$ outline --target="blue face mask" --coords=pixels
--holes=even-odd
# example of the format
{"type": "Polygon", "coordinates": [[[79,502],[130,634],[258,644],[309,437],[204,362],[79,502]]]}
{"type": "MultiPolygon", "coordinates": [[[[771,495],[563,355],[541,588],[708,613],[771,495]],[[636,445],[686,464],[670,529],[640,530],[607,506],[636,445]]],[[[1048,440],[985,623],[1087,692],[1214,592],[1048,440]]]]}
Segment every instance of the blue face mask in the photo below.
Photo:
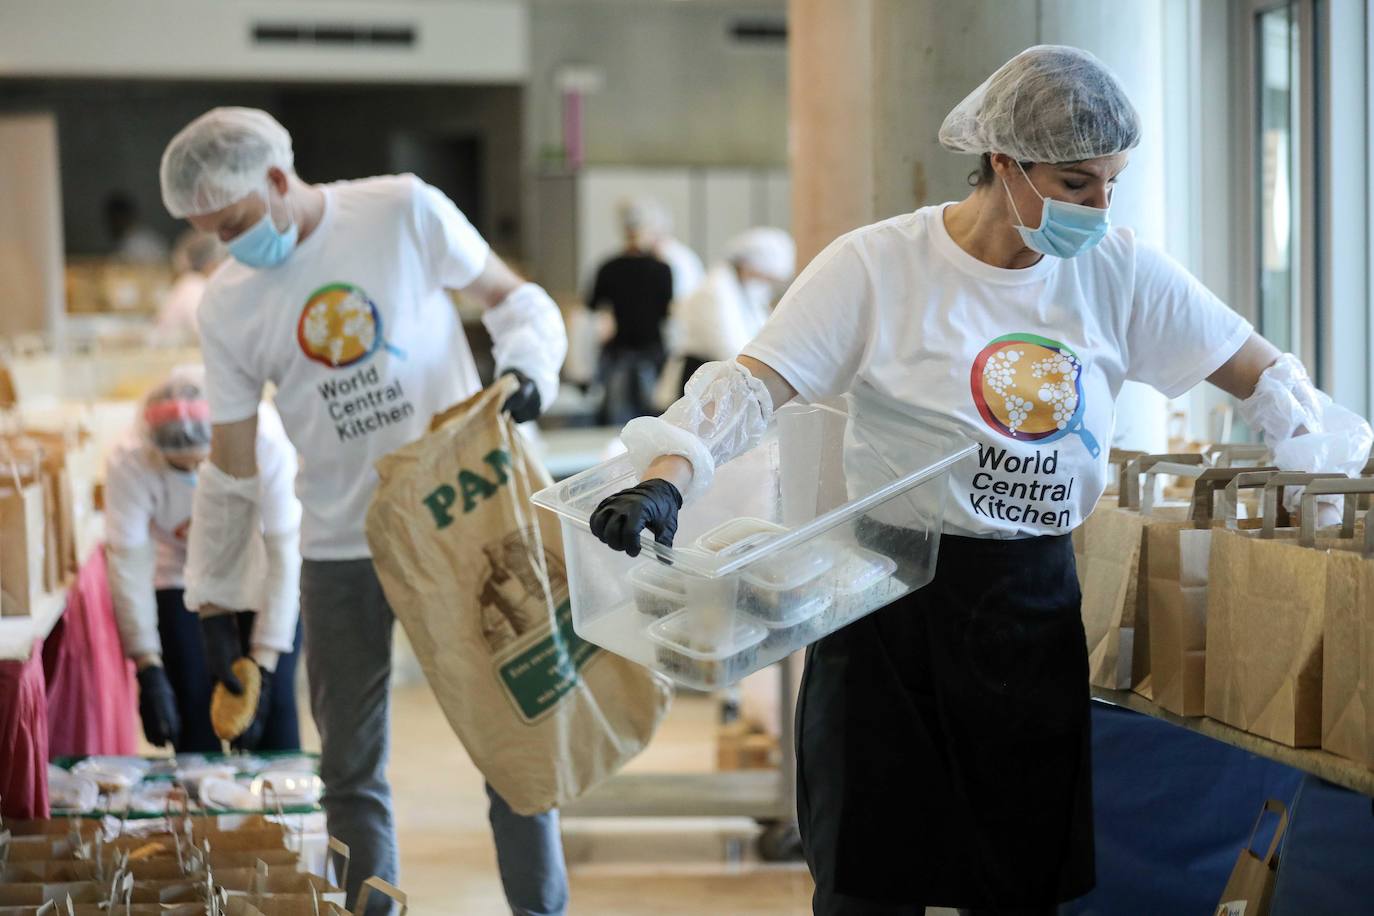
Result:
{"type": "MultiPolygon", "coordinates": [[[[1043,202],[1039,228],[1031,229],[1023,224],[1015,226],[1027,247],[1043,254],[1063,258],[1075,257],[1093,248],[1104,238],[1110,227],[1109,210],[1046,198],[1039,194],[1022,168],[1022,174],[1043,202]]],[[[1004,179],[1003,184],[1018,220],[1022,219],[1004,179]]]]}
{"type": "Polygon", "coordinates": [[[260,221],[227,243],[228,252],[237,260],[247,266],[255,268],[267,268],[274,267],[284,262],[296,247],[299,229],[293,220],[286,230],[278,230],[272,220],[269,191],[267,210],[260,221]]]}

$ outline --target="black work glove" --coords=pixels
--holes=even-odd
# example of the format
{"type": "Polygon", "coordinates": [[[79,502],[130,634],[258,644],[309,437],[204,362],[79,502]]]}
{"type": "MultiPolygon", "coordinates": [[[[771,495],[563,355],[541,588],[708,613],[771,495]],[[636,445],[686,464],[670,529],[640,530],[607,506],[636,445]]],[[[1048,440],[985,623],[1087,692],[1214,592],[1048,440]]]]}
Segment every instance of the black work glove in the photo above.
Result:
{"type": "Polygon", "coordinates": [[[200,626],[207,669],[213,683],[222,683],[235,697],[243,694],[243,686],[232,671],[232,664],[244,654],[237,616],[231,613],[210,616],[200,615],[200,626]]]}
{"type": "Polygon", "coordinates": [[[263,739],[273,685],[274,673],[258,665],[261,683],[257,706],[253,720],[240,736],[230,743],[232,748],[243,751],[255,751],[263,739]]]}
{"type": "Polygon", "coordinates": [[[542,406],[540,393],[534,382],[518,369],[512,368],[500,373],[503,377],[507,375],[514,376],[519,383],[519,389],[507,399],[502,408],[517,424],[538,418],[542,406]]]}
{"type": "Polygon", "coordinates": [[[180,738],[180,722],[175,694],[165,671],[161,665],[149,665],[136,672],[139,688],[139,711],[144,733],[149,743],[155,746],[176,745],[180,738]]]}
{"type": "Polygon", "coordinates": [[[657,543],[671,548],[678,524],[678,511],[682,505],[682,496],[676,487],[668,481],[656,478],[642,482],[637,486],[619,492],[602,501],[591,515],[590,528],[595,536],[613,549],[622,551],[635,558],[640,552],[640,534],[646,528],[653,532],[657,543]]]}

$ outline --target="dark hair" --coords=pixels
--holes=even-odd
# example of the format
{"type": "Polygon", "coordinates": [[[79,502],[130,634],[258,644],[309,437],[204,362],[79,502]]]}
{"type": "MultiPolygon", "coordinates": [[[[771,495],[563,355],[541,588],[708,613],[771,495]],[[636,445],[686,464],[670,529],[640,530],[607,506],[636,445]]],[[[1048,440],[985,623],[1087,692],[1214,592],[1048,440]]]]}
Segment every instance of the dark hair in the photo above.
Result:
{"type": "MultiPolygon", "coordinates": [[[[968,183],[971,187],[978,188],[990,185],[996,180],[996,174],[992,166],[990,153],[983,153],[980,159],[979,167],[968,175],[968,183]]],[[[1024,170],[1029,171],[1035,164],[1031,161],[1023,161],[1019,163],[1024,170]]]]}

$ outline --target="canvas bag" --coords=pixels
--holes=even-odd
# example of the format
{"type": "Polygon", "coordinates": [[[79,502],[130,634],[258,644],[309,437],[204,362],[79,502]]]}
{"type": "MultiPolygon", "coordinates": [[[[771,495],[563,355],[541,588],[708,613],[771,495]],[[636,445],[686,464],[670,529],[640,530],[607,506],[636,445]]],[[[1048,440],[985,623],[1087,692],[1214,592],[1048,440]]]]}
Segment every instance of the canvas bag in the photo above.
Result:
{"type": "Polygon", "coordinates": [[[1144,635],[1149,623],[1139,616],[1140,558],[1143,529],[1157,519],[1182,518],[1186,509],[1160,508],[1153,517],[1141,514],[1140,477],[1154,464],[1165,460],[1186,464],[1202,463],[1201,455],[1135,456],[1124,464],[1117,506],[1101,504],[1073,534],[1075,557],[1082,598],[1082,615],[1089,657],[1089,679],[1092,686],[1113,689],[1128,689],[1148,676],[1148,667],[1144,660],[1144,635]],[[1141,650],[1137,653],[1136,640],[1142,640],[1141,650]]]}
{"type": "Polygon", "coordinates": [[[1152,494],[1153,477],[1160,472],[1195,480],[1189,521],[1153,524],[1145,529],[1141,564],[1143,617],[1150,622],[1145,640],[1149,662],[1149,693],[1145,695],[1162,708],[1183,716],[1201,716],[1204,712],[1206,622],[1206,604],[1212,528],[1221,523],[1234,528],[1244,524],[1258,524],[1258,520],[1236,521],[1239,489],[1262,487],[1273,468],[1250,471],[1232,467],[1203,468],[1199,466],[1159,463],[1147,474],[1145,494],[1152,494]],[[1225,494],[1222,513],[1215,512],[1217,493],[1225,494]]]}
{"type": "MultiPolygon", "coordinates": [[[[1322,654],[1329,552],[1301,545],[1296,531],[1275,528],[1278,504],[1285,486],[1310,484],[1312,489],[1339,483],[1371,487],[1370,481],[1313,481],[1312,475],[1273,473],[1264,487],[1264,522],[1257,535],[1229,529],[1214,530],[1209,575],[1206,634],[1205,713],[1213,719],[1292,747],[1319,747],[1322,727],[1322,654]]],[[[1338,534],[1348,545],[1355,532],[1354,499],[1347,501],[1346,519],[1338,534]]],[[[1325,548],[1337,543],[1327,536],[1318,541],[1311,512],[1306,519],[1309,543],[1325,548]]]]}
{"type": "Polygon", "coordinates": [[[1276,881],[1278,862],[1277,852],[1286,828],[1288,819],[1285,806],[1277,800],[1268,799],[1263,806],[1250,836],[1239,856],[1221,896],[1215,916],[1265,916],[1269,912],[1276,881]],[[1279,821],[1267,852],[1262,858],[1254,852],[1252,848],[1265,814],[1271,812],[1279,816],[1279,821]]]}
{"type": "Polygon", "coordinates": [[[514,386],[508,378],[436,418],[428,435],[377,462],[381,481],[367,515],[367,535],[382,586],[452,727],[490,784],[517,813],[530,816],[569,802],[618,770],[647,744],[669,706],[672,691],[666,679],[581,639],[573,630],[560,531],[554,518],[533,508],[529,497],[552,482],[501,408],[514,386]]]}

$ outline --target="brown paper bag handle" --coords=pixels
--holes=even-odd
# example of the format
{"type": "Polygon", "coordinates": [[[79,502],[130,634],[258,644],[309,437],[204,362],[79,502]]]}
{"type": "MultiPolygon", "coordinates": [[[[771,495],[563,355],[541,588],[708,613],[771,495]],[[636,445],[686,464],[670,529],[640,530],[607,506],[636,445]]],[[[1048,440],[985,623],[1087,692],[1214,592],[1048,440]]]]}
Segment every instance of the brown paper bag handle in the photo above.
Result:
{"type": "Polygon", "coordinates": [[[1318,481],[1334,479],[1343,479],[1343,475],[1335,473],[1321,473],[1313,474],[1298,472],[1281,472],[1271,475],[1265,486],[1263,496],[1263,521],[1260,537],[1264,539],[1274,539],[1282,490],[1289,486],[1308,486],[1318,481]]]}
{"type": "Polygon", "coordinates": [[[1130,462],[1138,458],[1144,457],[1147,453],[1142,451],[1111,448],[1108,454],[1108,468],[1116,468],[1116,480],[1118,500],[1125,487],[1126,469],[1130,462]]]}
{"type": "Polygon", "coordinates": [[[1239,530],[1239,492],[1244,489],[1262,489],[1278,470],[1270,468],[1261,470],[1249,469],[1238,474],[1228,482],[1224,491],[1222,516],[1228,529],[1239,530]]]}
{"type": "Polygon", "coordinates": [[[1270,458],[1270,449],[1266,446],[1257,444],[1229,443],[1216,445],[1206,448],[1203,453],[1212,465],[1221,468],[1229,468],[1233,466],[1232,461],[1248,461],[1267,462],[1270,458]]]}
{"type": "Polygon", "coordinates": [[[1195,479],[1199,478],[1206,469],[1204,465],[1169,461],[1158,461],[1148,467],[1144,474],[1140,497],[1139,510],[1142,515],[1153,515],[1155,507],[1155,480],[1160,475],[1172,476],[1195,479]]]}
{"type": "Polygon", "coordinates": [[[1146,455],[1133,459],[1127,464],[1122,476],[1118,503],[1119,507],[1139,510],[1141,506],[1141,477],[1152,467],[1161,462],[1168,462],[1183,465],[1201,465],[1205,463],[1202,455],[1194,453],[1173,453],[1169,454],[1146,455]]]}
{"type": "Polygon", "coordinates": [[[363,884],[354,911],[354,916],[362,916],[366,911],[366,907],[371,891],[376,890],[399,904],[401,908],[399,916],[405,916],[408,910],[407,896],[398,888],[379,877],[374,876],[366,880],[363,884]]]}
{"type": "Polygon", "coordinates": [[[1238,491],[1242,488],[1256,488],[1262,485],[1262,475],[1279,470],[1273,467],[1257,468],[1213,467],[1205,470],[1198,476],[1195,483],[1190,515],[1196,529],[1209,529],[1216,518],[1215,504],[1218,494],[1222,494],[1222,518],[1229,522],[1238,514],[1238,491]],[[1253,481],[1248,486],[1238,484],[1234,492],[1231,485],[1243,478],[1253,481]],[[1234,503],[1230,498],[1233,493],[1237,496],[1234,503]]]}
{"type": "MultiPolygon", "coordinates": [[[[1319,480],[1307,486],[1301,501],[1301,525],[1299,542],[1302,547],[1316,547],[1316,497],[1323,495],[1350,495],[1374,493],[1374,478],[1343,478],[1337,479],[1319,480]]],[[[1344,539],[1353,538],[1356,516],[1356,500],[1345,499],[1340,537],[1344,539]]]]}
{"type": "MultiPolygon", "coordinates": [[[[349,846],[334,836],[328,836],[328,850],[337,854],[343,859],[342,872],[335,866],[336,886],[347,889],[347,879],[351,862],[351,852],[349,846]]],[[[332,858],[326,856],[326,865],[331,864],[332,858]]],[[[326,878],[328,869],[326,867],[326,878]]]]}
{"type": "Polygon", "coordinates": [[[1280,801],[1273,799],[1268,799],[1264,804],[1257,818],[1245,850],[1253,852],[1253,844],[1263,820],[1264,813],[1273,813],[1279,815],[1279,823],[1276,829],[1267,853],[1262,860],[1268,867],[1273,868],[1273,861],[1286,829],[1288,818],[1286,808],[1280,801]]]}

